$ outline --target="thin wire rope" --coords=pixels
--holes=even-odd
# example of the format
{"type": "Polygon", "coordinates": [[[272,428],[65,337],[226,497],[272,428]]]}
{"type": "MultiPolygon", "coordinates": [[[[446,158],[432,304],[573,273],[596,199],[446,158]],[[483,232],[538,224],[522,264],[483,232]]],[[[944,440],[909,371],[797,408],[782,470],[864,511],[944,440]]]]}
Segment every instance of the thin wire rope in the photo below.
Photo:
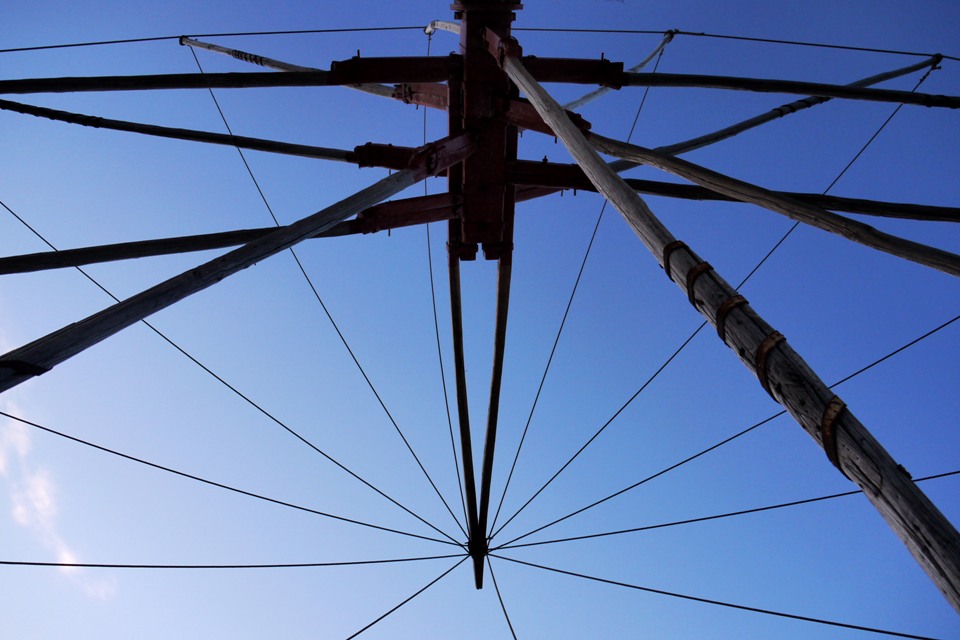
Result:
{"type": "MultiPolygon", "coordinates": [[[[719,34],[678,30],[587,29],[581,28],[561,28],[515,27],[512,31],[521,31],[551,33],[618,34],[647,35],[661,35],[671,31],[678,35],[707,38],[757,42],[761,43],[887,54],[915,56],[929,56],[933,54],[914,51],[864,47],[834,44],[719,34]]],[[[282,36],[312,34],[324,34],[419,30],[423,31],[423,26],[396,26],[394,27],[364,27],[329,29],[212,33],[190,34],[192,38],[211,37],[282,36]]],[[[170,40],[178,40],[182,34],[175,35],[46,45],[0,49],[0,54],[80,47],[100,46],[170,40]]],[[[946,59],[960,62],[960,57],[951,55],[941,54],[946,59]]]]}
{"type": "MultiPolygon", "coordinates": [[[[416,462],[425,477],[463,534],[468,535],[434,482],[372,382],[321,297],[312,279],[308,274],[294,248],[290,246],[289,251],[303,277],[365,381],[409,452],[416,462]]],[[[269,214],[277,227],[281,225],[264,193],[243,152],[239,147],[235,147],[246,170],[269,214]]],[[[234,135],[226,117],[212,89],[207,88],[225,127],[230,135],[234,135]]],[[[194,48],[188,47],[191,53],[202,76],[204,71],[194,48]]]]}
{"type": "Polygon", "coordinates": [[[300,563],[248,564],[185,564],[187,565],[93,563],[34,562],[30,561],[12,561],[0,560],[0,565],[11,566],[27,566],[73,568],[143,569],[147,570],[160,569],[186,570],[249,569],[312,568],[406,563],[462,557],[463,554],[450,554],[445,555],[373,560],[328,562],[300,563]]]}
{"type": "Polygon", "coordinates": [[[938,640],[933,638],[852,624],[749,606],[646,587],[640,585],[593,576],[577,572],[569,571],[498,555],[494,557],[537,569],[610,585],[707,604],[761,614],[830,626],[869,632],[885,635],[918,640],[938,640]]]}
{"type": "Polygon", "coordinates": [[[15,421],[102,452],[201,483],[282,506],[332,519],[383,531],[444,544],[461,546],[457,543],[394,529],[332,514],[259,494],[214,481],[140,458],[76,437],[0,410],[0,415],[15,421]]]}
{"type": "MultiPolygon", "coordinates": [[[[863,490],[855,490],[805,499],[706,516],[612,531],[512,545],[503,545],[494,550],[504,550],[593,539],[640,532],[677,526],[704,522],[798,506],[861,494],[863,490]]],[[[915,483],[959,475],[960,470],[913,479],[915,483]]]]}
{"type": "Polygon", "coordinates": [[[515,640],[517,640],[517,636],[504,602],[503,597],[494,573],[492,563],[488,554],[486,558],[488,568],[502,612],[506,621],[512,637],[515,640]]]}
{"type": "MultiPolygon", "coordinates": [[[[524,443],[536,408],[561,337],[564,328],[581,280],[608,203],[604,200],[601,207],[565,309],[531,408],[529,413],[494,516],[489,530],[499,532],[495,527],[502,508],[524,443]]],[[[627,137],[628,142],[632,139],[642,110],[648,95],[650,87],[646,87],[643,94],[627,137]]],[[[660,48],[653,70],[653,74],[657,71],[665,49],[665,45],[660,48]]],[[[497,534],[493,533],[491,539],[497,534]]]]}
{"type": "MultiPolygon", "coordinates": [[[[765,419],[703,450],[633,484],[573,512],[515,538],[494,549],[505,548],[505,547],[595,507],[680,467],[735,440],[759,427],[787,414],[787,410],[782,410],[765,419]]],[[[940,331],[960,319],[960,314],[951,319],[856,371],[832,384],[828,388],[832,389],[856,377],[940,331]]]]}
{"type": "Polygon", "coordinates": [[[409,602],[424,592],[455,569],[467,559],[470,555],[465,555],[462,559],[446,571],[420,589],[386,612],[353,634],[346,638],[346,640],[351,640],[383,620],[409,602]]]}
{"type": "MultiPolygon", "coordinates": [[[[469,522],[459,460],[453,426],[448,389],[446,383],[438,315],[436,290],[432,254],[432,246],[430,228],[431,223],[424,224],[425,230],[429,279],[439,370],[445,410],[449,433],[452,455],[454,463],[458,487],[458,491],[463,511],[464,522],[469,522]]],[[[427,119],[428,109],[423,108],[423,144],[427,145],[427,119]]],[[[427,43],[426,54],[428,58],[431,53],[432,33],[427,35],[427,43]]],[[[424,179],[424,195],[428,196],[428,182],[424,179]]]]}
{"type": "MultiPolygon", "coordinates": [[[[204,33],[192,34],[188,37],[196,38],[207,37],[231,37],[316,34],[330,34],[360,32],[371,32],[417,30],[422,30],[423,26],[401,26],[397,27],[372,27],[329,29],[298,30],[224,33],[204,33]]],[[[174,35],[86,42],[45,45],[0,49],[0,54],[4,53],[23,52],[83,47],[138,43],[171,40],[179,41],[182,34],[174,35]]]]}
{"type": "MultiPolygon", "coordinates": [[[[232,392],[266,417],[339,468],[385,499],[445,537],[451,542],[457,544],[456,540],[418,515],[327,453],[227,381],[199,360],[145,319],[140,320],[144,325],[232,392]]],[[[53,251],[60,251],[50,241],[1,200],[0,205],[53,251]]],[[[121,300],[81,267],[74,267],[77,271],[114,301],[119,303],[121,300]]]]}
{"type": "MultiPolygon", "coordinates": [[[[661,35],[671,31],[677,35],[764,43],[817,48],[887,54],[914,56],[930,56],[935,54],[913,51],[866,47],[814,42],[741,36],[688,31],[676,29],[670,30],[597,29],[575,28],[557,28],[517,27],[512,31],[523,31],[551,33],[616,34],[649,35],[661,35]]],[[[940,54],[946,59],[960,60],[960,57],[940,54]]]]}
{"type": "MultiPolygon", "coordinates": [[[[706,327],[708,323],[704,320],[691,335],[671,354],[667,360],[651,377],[647,379],[634,395],[630,397],[627,401],[548,481],[501,526],[494,535],[499,532],[522,511],[566,469],[609,425],[616,418],[629,406],[666,367],[670,362],[678,356],[700,331],[706,327]]],[[[827,194],[839,181],[887,126],[903,105],[897,106],[868,140],[832,181],[822,193],[827,194]]],[[[795,230],[800,225],[799,221],[794,223],[744,278],[740,282],[734,289],[739,291],[795,230]]],[[[911,91],[916,91],[936,67],[931,67],[921,78],[911,91]]]]}

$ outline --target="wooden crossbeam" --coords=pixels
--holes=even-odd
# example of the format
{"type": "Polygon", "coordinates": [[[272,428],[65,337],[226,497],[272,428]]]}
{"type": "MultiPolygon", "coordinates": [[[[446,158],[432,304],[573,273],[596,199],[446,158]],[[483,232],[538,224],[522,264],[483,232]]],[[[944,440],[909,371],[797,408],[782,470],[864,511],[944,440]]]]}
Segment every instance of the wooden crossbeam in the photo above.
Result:
{"type": "Polygon", "coordinates": [[[111,119],[35,106],[0,99],[0,109],[84,126],[122,131],[167,138],[237,147],[266,152],[320,159],[356,163],[357,159],[353,151],[290,143],[240,136],[187,129],[168,127],[111,119]]]}
{"type": "Polygon", "coordinates": [[[894,236],[878,230],[866,224],[834,214],[819,207],[786,197],[779,196],[763,188],[722,174],[687,161],[638,146],[591,134],[589,138],[592,145],[599,151],[659,168],[740,201],[752,203],[812,226],[841,236],[857,243],[960,277],[960,255],[894,236]]]}
{"type": "Polygon", "coordinates": [[[723,89],[770,93],[783,93],[858,100],[887,102],[953,109],[960,108],[960,97],[938,95],[883,89],[878,89],[798,81],[689,74],[643,73],[624,73],[622,81],[623,86],[673,87],[723,89]]]}
{"type": "MultiPolygon", "coordinates": [[[[771,191],[775,195],[832,211],[841,211],[881,217],[930,221],[960,222],[960,207],[951,207],[880,201],[810,193],[771,191]]],[[[518,202],[555,193],[557,189],[597,190],[578,165],[527,161],[517,161],[511,165],[508,171],[508,179],[518,186],[518,202]]],[[[693,200],[741,201],[736,198],[696,185],[638,179],[624,178],[626,183],[640,193],[693,200]]]]}

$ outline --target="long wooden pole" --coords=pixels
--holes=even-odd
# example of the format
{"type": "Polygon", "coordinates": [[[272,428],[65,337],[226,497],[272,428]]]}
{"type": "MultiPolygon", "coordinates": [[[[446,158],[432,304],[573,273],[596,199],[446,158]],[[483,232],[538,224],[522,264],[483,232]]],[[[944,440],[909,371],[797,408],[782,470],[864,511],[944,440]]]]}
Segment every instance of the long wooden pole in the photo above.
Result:
{"type": "MultiPolygon", "coordinates": [[[[204,49],[230,56],[242,61],[276,70],[292,72],[317,71],[325,71],[325,70],[312,67],[306,67],[222,46],[193,39],[186,36],[181,36],[179,41],[181,45],[204,49]]],[[[382,84],[364,83],[365,84],[345,85],[350,88],[367,93],[392,98],[394,93],[394,87],[382,84]]]]}
{"type": "Polygon", "coordinates": [[[888,234],[858,221],[843,217],[811,204],[781,196],[755,185],[733,178],[682,159],[673,157],[642,147],[591,134],[589,140],[597,150],[636,162],[651,165],[743,202],[748,202],[872,248],[936,269],[955,276],[960,276],[960,255],[888,234]]]}
{"type": "MultiPolygon", "coordinates": [[[[828,102],[833,98],[818,96],[809,96],[783,105],[762,114],[733,124],[715,131],[669,145],[658,147],[655,150],[668,155],[680,155],[730,138],[761,125],[794,113],[828,102]]],[[[936,67],[942,60],[942,56],[938,54],[920,62],[901,68],[878,74],[845,85],[852,88],[867,87],[888,80],[904,76],[923,69],[936,67]]],[[[611,164],[618,172],[637,164],[624,160],[619,160],[611,164]]]]}
{"type": "Polygon", "coordinates": [[[392,196],[422,179],[427,173],[423,170],[405,170],[393,174],[341,201],[288,226],[279,228],[272,233],[186,272],[174,277],[84,319],[47,335],[0,357],[0,391],[4,391],[45,372],[62,362],[146,317],[218,282],[222,279],[330,228],[342,220],[392,196]]]}
{"type": "Polygon", "coordinates": [[[650,252],[659,260],[669,276],[687,295],[694,307],[717,329],[720,337],[749,369],[753,371],[769,394],[784,406],[843,474],[857,484],[955,609],[960,613],[960,534],[840,400],[776,331],[720,276],[684,244],[678,242],[641,199],[599,156],[565,113],[524,68],[517,57],[508,51],[502,61],[506,72],[523,91],[603,195],[616,207],[650,252]]]}
{"type": "Polygon", "coordinates": [[[954,109],[960,108],[960,97],[917,93],[906,91],[867,88],[799,81],[688,74],[642,73],[623,73],[623,86],[670,87],[723,89],[770,93],[783,93],[871,101],[888,102],[954,109]]]}
{"type": "MultiPolygon", "coordinates": [[[[827,210],[841,211],[881,217],[929,221],[960,222],[960,207],[951,207],[880,201],[810,193],[771,191],[776,196],[795,200],[827,210]]],[[[557,189],[597,190],[577,164],[564,164],[527,161],[519,161],[511,164],[508,174],[510,182],[519,186],[518,200],[525,200],[553,193],[557,189]]],[[[684,199],[700,200],[740,201],[738,199],[697,185],[639,179],[625,178],[625,182],[640,193],[684,199]]],[[[612,169],[617,170],[614,163],[609,163],[612,169]]],[[[633,162],[628,162],[632,166],[638,166],[633,162]]]]}
{"type": "Polygon", "coordinates": [[[352,150],[345,150],[281,142],[256,138],[147,124],[111,119],[35,106],[0,99],[0,109],[84,126],[129,132],[167,138],[237,147],[273,153],[344,162],[357,163],[356,153],[352,150]]]}

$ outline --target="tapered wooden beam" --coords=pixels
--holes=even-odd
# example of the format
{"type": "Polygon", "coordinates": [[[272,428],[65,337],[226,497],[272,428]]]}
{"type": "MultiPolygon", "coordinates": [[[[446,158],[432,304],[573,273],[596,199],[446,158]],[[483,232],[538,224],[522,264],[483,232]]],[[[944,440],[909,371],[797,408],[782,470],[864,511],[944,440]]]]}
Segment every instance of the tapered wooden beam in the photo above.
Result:
{"type": "MultiPolygon", "coordinates": [[[[714,144],[777,119],[827,102],[830,98],[810,96],[782,105],[762,114],[733,124],[715,131],[686,140],[657,148],[656,150],[669,155],[677,155],[714,144]]],[[[887,80],[899,77],[930,67],[934,67],[942,60],[942,56],[936,55],[928,59],[902,68],[878,74],[854,82],[846,86],[855,87],[866,87],[887,80]]],[[[518,194],[518,199],[523,200],[555,193],[556,189],[545,189],[532,190],[528,188],[518,194]]],[[[609,164],[618,173],[638,165],[627,160],[618,159],[609,164]]]]}
{"type": "Polygon", "coordinates": [[[255,138],[131,122],[104,118],[23,104],[0,99],[0,109],[84,126],[122,131],[174,139],[231,146],[273,153],[353,163],[358,162],[353,151],[281,142],[255,138]]]}
{"type": "Polygon", "coordinates": [[[770,191],[681,159],[638,146],[591,134],[589,140],[597,150],[632,161],[651,165],[743,202],[752,203],[812,226],[841,236],[858,243],[960,277],[960,255],[884,233],[866,224],[834,214],[819,207],[775,194],[770,191]]]}
{"type": "MultiPolygon", "coordinates": [[[[960,208],[869,200],[811,193],[772,191],[777,196],[792,199],[824,209],[890,218],[933,221],[960,222],[960,208]]],[[[527,161],[518,161],[511,164],[508,170],[508,179],[518,187],[518,200],[525,200],[555,192],[559,189],[597,191],[578,165],[527,161]]],[[[696,185],[626,178],[625,182],[639,193],[693,200],[740,201],[736,198],[696,185]]],[[[612,169],[616,163],[609,163],[612,169]]]]}
{"type": "MultiPolygon", "coordinates": [[[[469,412],[469,406],[463,336],[463,326],[460,266],[460,258],[454,253],[448,251],[448,270],[451,306],[452,343],[454,359],[454,367],[459,429],[463,470],[464,491],[466,499],[468,534],[468,550],[472,551],[471,543],[479,534],[476,480],[469,412]]],[[[452,237],[458,233],[458,227],[450,224],[449,231],[452,237]]],[[[477,588],[482,587],[482,577],[477,579],[477,588]]]]}
{"type": "Polygon", "coordinates": [[[521,87],[601,193],[615,206],[647,248],[665,269],[668,277],[684,291],[694,308],[718,329],[718,334],[775,400],[783,405],[822,449],[837,469],[858,485],[955,609],[960,613],[960,534],[852,413],[778,333],[755,312],[724,279],[686,245],[677,241],[634,191],[600,158],[580,131],[571,123],[559,106],[509,51],[505,51],[504,67],[511,79],[521,87]]]}
{"type": "Polygon", "coordinates": [[[867,88],[798,81],[687,74],[643,73],[624,73],[622,81],[623,86],[673,87],[725,89],[755,92],[796,94],[857,100],[887,102],[953,109],[960,108],[960,97],[917,93],[906,91],[867,88]]]}
{"type": "MultiPolygon", "coordinates": [[[[767,112],[712,132],[683,141],[656,148],[659,152],[669,155],[679,155],[728,139],[746,131],[793,113],[827,102],[833,98],[818,96],[809,96],[777,107],[767,112]]],[[[920,62],[901,68],[878,74],[856,81],[845,86],[851,88],[862,88],[900,77],[928,68],[935,68],[942,60],[942,55],[935,55],[920,62]]]]}
{"type": "MultiPolygon", "coordinates": [[[[325,71],[314,67],[306,67],[226,47],[193,39],[186,36],[181,36],[179,41],[181,45],[199,48],[230,56],[236,59],[253,64],[280,71],[292,71],[296,72],[313,71],[325,71]]],[[[386,85],[367,83],[366,84],[346,85],[350,88],[363,92],[384,97],[393,97],[394,87],[386,85]]]]}
{"type": "Polygon", "coordinates": [[[172,74],[128,76],[73,77],[0,80],[0,94],[67,93],[78,92],[125,91],[181,89],[284,87],[301,86],[330,86],[329,71],[286,73],[246,72],[240,73],[172,74]]]}
{"type": "Polygon", "coordinates": [[[267,235],[193,269],[174,277],[84,319],[45,336],[0,357],[0,391],[4,391],[42,373],[144,318],[212,285],[229,276],[329,228],[344,219],[411,186],[427,174],[422,171],[407,170],[392,175],[331,206],[286,227],[279,228],[267,235]]]}
{"type": "Polygon", "coordinates": [[[279,228],[265,236],[131,297],[83,320],[56,331],[0,357],[0,391],[4,391],[42,373],[99,342],[146,317],[218,282],[222,279],[328,229],[345,219],[392,196],[422,179],[470,155],[476,149],[468,137],[460,134],[423,146],[414,167],[394,174],[329,207],[288,226],[279,228]]]}
{"type": "Polygon", "coordinates": [[[511,259],[500,259],[498,266],[497,296],[494,335],[494,354],[491,378],[491,387],[482,463],[478,518],[478,528],[486,537],[490,500],[490,495],[498,429],[499,409],[506,342],[507,321],[509,306],[512,263],[511,259]]]}

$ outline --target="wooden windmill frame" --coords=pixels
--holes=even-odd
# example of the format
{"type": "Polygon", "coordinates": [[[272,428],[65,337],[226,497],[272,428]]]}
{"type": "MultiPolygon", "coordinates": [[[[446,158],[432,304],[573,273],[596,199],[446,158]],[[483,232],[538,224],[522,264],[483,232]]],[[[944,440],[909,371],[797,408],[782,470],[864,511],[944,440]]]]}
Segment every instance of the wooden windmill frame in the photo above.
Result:
{"type": "MultiPolygon", "coordinates": [[[[6,272],[245,243],[238,249],[2,357],[4,390],[45,372],[75,354],[143,318],[262,259],[316,235],[374,231],[449,219],[450,274],[456,378],[469,530],[468,550],[474,562],[476,587],[483,585],[483,562],[488,552],[487,525],[509,300],[514,206],[517,202],[564,188],[596,189],[617,207],[664,269],[750,370],[754,370],[764,389],[787,409],[824,450],[829,461],[863,490],[955,608],[960,609],[960,542],[955,530],[857,420],[787,344],[711,267],[658,223],[630,185],[619,180],[614,167],[600,161],[595,150],[667,170],[729,198],[755,203],[872,246],[960,276],[959,256],[893,238],[825,210],[882,205],[835,201],[821,202],[773,193],[671,157],[687,149],[647,150],[588,134],[589,124],[558,107],[540,87],[540,82],[568,82],[615,87],[632,85],[705,86],[795,93],[819,99],[837,97],[958,108],[959,98],[872,89],[771,81],[624,73],[620,64],[604,60],[525,59],[509,29],[519,5],[503,2],[462,2],[455,6],[461,23],[462,55],[445,58],[355,58],[334,64],[329,72],[287,67],[287,73],[224,74],[4,81],[0,89],[5,94],[90,90],[342,85],[357,86],[410,103],[448,110],[449,137],[417,149],[368,144],[347,152],[267,141],[86,119],[35,107],[13,107],[30,114],[148,133],[340,160],[398,170],[372,187],[285,228],[141,243],[4,260],[6,272]],[[476,258],[479,253],[499,263],[493,374],[479,483],[473,468],[460,311],[459,262],[476,258]],[[580,166],[559,166],[517,159],[517,137],[520,128],[559,136],[580,166]],[[446,194],[379,204],[422,178],[446,174],[450,185],[446,194]]],[[[913,207],[899,213],[917,216],[949,215],[931,208],[913,207]]],[[[248,55],[250,61],[276,67],[275,61],[248,55]]],[[[910,70],[938,64],[935,59],[911,66],[910,70]]]]}

